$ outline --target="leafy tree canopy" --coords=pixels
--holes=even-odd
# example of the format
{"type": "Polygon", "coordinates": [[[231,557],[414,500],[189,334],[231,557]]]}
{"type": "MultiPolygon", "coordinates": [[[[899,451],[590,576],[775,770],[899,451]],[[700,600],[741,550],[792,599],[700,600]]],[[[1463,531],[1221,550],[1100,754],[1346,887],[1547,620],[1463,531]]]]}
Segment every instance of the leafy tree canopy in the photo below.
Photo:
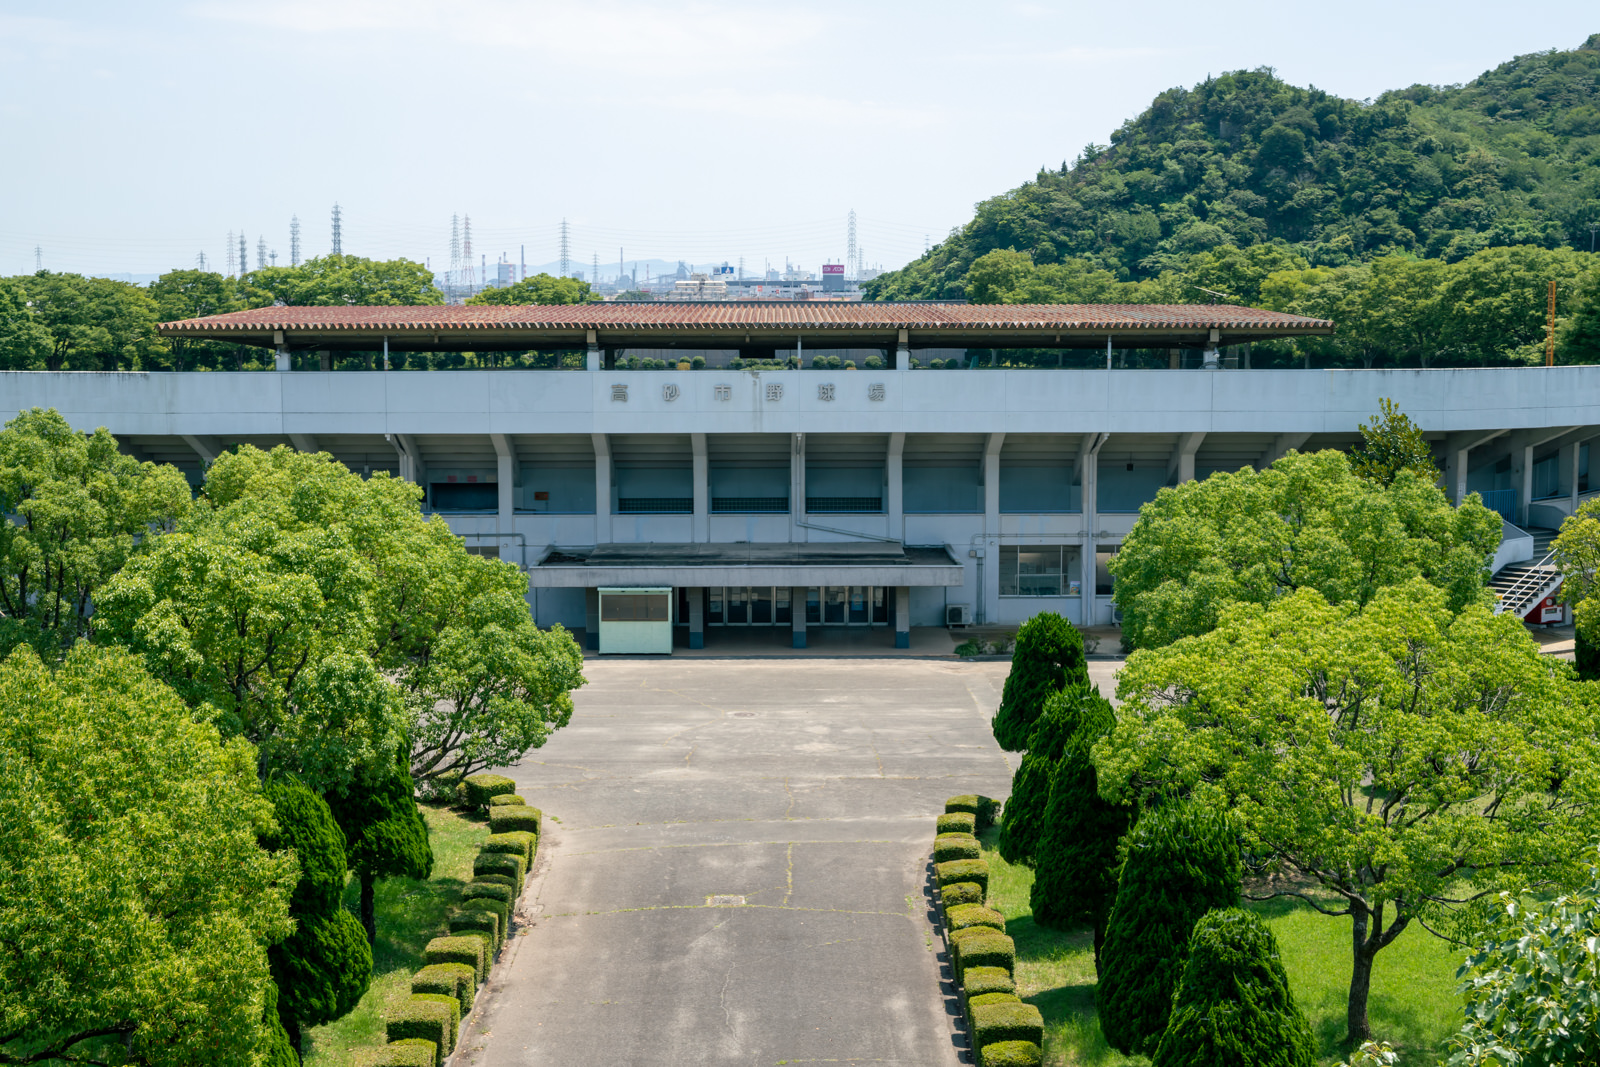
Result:
{"type": "Polygon", "coordinates": [[[1520,56],[1460,87],[1413,86],[1364,103],[1286,84],[1268,68],[1222,74],[1189,89],[1171,88],[1110,136],[1110,146],[1089,145],[1071,165],[1041,169],[1033,180],[978,205],[974,219],[909,266],[868,283],[873,299],[960,297],[969,293],[968,273],[982,255],[1012,248],[1044,266],[1078,258],[1124,282],[1153,279],[1199,253],[1280,243],[1309,264],[1332,268],[1395,252],[1455,262],[1489,247],[1585,247],[1592,203],[1600,197],[1600,174],[1591,164],[1600,127],[1600,34],[1575,49],[1520,56]]]}
{"type": "Polygon", "coordinates": [[[1087,714],[1091,714],[1099,693],[1085,681],[1076,680],[1064,690],[1049,692],[1027,739],[1026,751],[1013,777],[1012,790],[1002,809],[998,848],[1008,863],[1033,866],[1037,846],[1046,829],[1046,810],[1051,798],[1052,781],[1057,765],[1087,714]]]}
{"type": "Polygon", "coordinates": [[[1312,454],[1290,453],[1265,470],[1215,474],[1204,480],[1164,489],[1147,505],[1110,565],[1116,580],[1114,599],[1123,613],[1124,640],[1133,648],[1155,647],[1213,628],[1227,606],[1238,601],[1264,605],[1294,590],[1311,587],[1332,603],[1365,604],[1382,588],[1420,576],[1446,592],[1451,611],[1486,601],[1487,562],[1500,541],[1501,519],[1470,497],[1459,509],[1451,506],[1440,489],[1404,470],[1386,488],[1356,474],[1345,454],[1332,450],[1312,454]]]}
{"type": "Polygon", "coordinates": [[[240,303],[246,307],[269,306],[279,301],[290,306],[391,305],[442,305],[444,296],[434,283],[432,273],[425,266],[406,259],[379,261],[357,256],[331,255],[311,258],[297,266],[265,267],[243,275],[237,282],[240,303]]]}
{"type": "Polygon", "coordinates": [[[1366,995],[1374,957],[1413,922],[1446,932],[1472,929],[1482,916],[1472,903],[1501,890],[1517,892],[1540,883],[1577,884],[1583,879],[1582,855],[1600,829],[1600,703],[1590,689],[1571,680],[1568,666],[1543,657],[1517,618],[1474,604],[1455,612],[1445,590],[1417,578],[1379,590],[1365,605],[1332,605],[1314,588],[1301,588],[1268,604],[1230,604],[1213,632],[1131,655],[1119,680],[1122,708],[1116,729],[1093,750],[1102,796],[1117,801],[1182,792],[1233,815],[1261,882],[1258,895],[1301,895],[1299,885],[1315,882],[1323,895],[1305,897],[1323,913],[1349,916],[1354,924],[1349,1035],[1367,1039],[1366,995]]]}
{"type": "Polygon", "coordinates": [[[470,298],[466,303],[478,305],[529,304],[572,304],[599,300],[588,282],[568,277],[555,277],[546,273],[541,273],[506,286],[486,289],[470,298]]]}
{"type": "Polygon", "coordinates": [[[1564,576],[1562,592],[1566,602],[1573,606],[1575,624],[1579,641],[1579,671],[1592,666],[1584,661],[1584,653],[1600,647],[1600,499],[1592,499],[1582,502],[1574,515],[1564,520],[1558,535],[1552,545],[1558,565],[1564,576]]]}
{"type": "Polygon", "coordinates": [[[139,462],[119,452],[114,438],[104,427],[87,436],[74,430],[57,411],[34,408],[11,419],[0,434],[0,512],[13,518],[0,524],[0,655],[25,642],[53,662],[70,645],[88,633],[94,594],[128,561],[141,537],[167,527],[188,511],[191,493],[183,475],[173,467],[139,462]]]}
{"type": "Polygon", "coordinates": [[[425,881],[432,873],[433,860],[428,827],[416,805],[413,782],[404,764],[396,763],[386,769],[361,775],[342,791],[329,793],[325,798],[344,835],[347,861],[360,885],[360,918],[370,944],[376,939],[375,881],[381,877],[405,877],[425,881]]]}
{"type": "Polygon", "coordinates": [[[1019,628],[1013,653],[1012,668],[1004,684],[1001,701],[993,721],[993,732],[1001,747],[1009,751],[1019,751],[1027,747],[1029,736],[1049,697],[1069,685],[1086,684],[1087,668],[1082,636],[1066,619],[1053,612],[1040,612],[1031,617],[1019,628]]]}
{"type": "Polygon", "coordinates": [[[76,274],[42,271],[5,280],[11,296],[0,295],[0,354],[6,358],[5,370],[128,370],[162,365],[168,348],[154,330],[159,320],[155,303],[145,288],[119,281],[76,274]],[[20,291],[26,315],[14,308],[6,313],[20,291]]]}
{"type": "Polygon", "coordinates": [[[1381,416],[1374,416],[1359,429],[1364,443],[1351,453],[1352,468],[1357,475],[1385,487],[1392,485],[1399,471],[1410,470],[1421,483],[1431,484],[1438,479],[1439,473],[1422,431],[1389,398],[1380,398],[1381,416]]]}
{"type": "Polygon", "coordinates": [[[54,674],[27,648],[18,649],[0,667],[0,932],[0,1064],[52,1053],[78,1062],[186,1066],[199,1063],[253,1067],[266,1044],[267,945],[290,932],[286,901],[297,872],[293,856],[264,852],[256,834],[272,826],[272,809],[257,787],[254,755],[240,738],[224,742],[125,651],[81,644],[54,674]]]}

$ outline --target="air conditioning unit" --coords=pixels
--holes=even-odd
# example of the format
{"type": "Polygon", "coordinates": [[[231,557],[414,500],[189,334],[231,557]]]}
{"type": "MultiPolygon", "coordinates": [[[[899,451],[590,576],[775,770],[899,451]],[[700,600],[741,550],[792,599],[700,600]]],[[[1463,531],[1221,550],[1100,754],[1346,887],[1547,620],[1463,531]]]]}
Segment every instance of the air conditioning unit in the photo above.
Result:
{"type": "Polygon", "coordinates": [[[952,628],[970,626],[972,621],[970,605],[964,604],[946,604],[945,626],[952,628]]]}

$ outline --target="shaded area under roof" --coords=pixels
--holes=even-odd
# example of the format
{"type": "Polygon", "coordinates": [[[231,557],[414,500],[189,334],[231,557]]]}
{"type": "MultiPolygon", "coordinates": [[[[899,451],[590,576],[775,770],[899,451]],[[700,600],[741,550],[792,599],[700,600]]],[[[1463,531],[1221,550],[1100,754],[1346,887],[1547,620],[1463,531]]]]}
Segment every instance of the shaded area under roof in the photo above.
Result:
{"type": "Polygon", "coordinates": [[[531,586],[544,587],[655,585],[688,586],[806,586],[819,585],[952,586],[963,582],[962,566],[945,546],[905,546],[895,543],[609,543],[586,548],[552,548],[528,573],[531,586]]]}
{"type": "Polygon", "coordinates": [[[1109,336],[1118,347],[1193,347],[1210,343],[1213,330],[1223,345],[1281,337],[1332,334],[1330,321],[1232,305],[981,305],[908,302],[836,303],[725,302],[598,303],[556,305],[268,307],[160,324],[162,336],[305,349],[372,350],[385,342],[395,350],[490,350],[573,349],[587,346],[729,348],[792,347],[799,341],[817,348],[892,348],[903,342],[909,347],[1088,348],[1103,346],[1109,336]]]}

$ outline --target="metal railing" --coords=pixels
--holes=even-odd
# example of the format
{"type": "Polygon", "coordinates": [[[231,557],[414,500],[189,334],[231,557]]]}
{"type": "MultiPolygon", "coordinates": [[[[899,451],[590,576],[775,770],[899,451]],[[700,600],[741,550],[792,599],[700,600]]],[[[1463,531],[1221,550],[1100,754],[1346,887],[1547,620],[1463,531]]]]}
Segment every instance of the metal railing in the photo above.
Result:
{"type": "Polygon", "coordinates": [[[1500,514],[1506,520],[1513,523],[1517,522],[1517,491],[1513,489],[1482,491],[1480,496],[1485,507],[1500,514]]]}
{"type": "Polygon", "coordinates": [[[618,498],[617,514],[693,514],[693,498],[618,498]]]}
{"type": "Polygon", "coordinates": [[[735,513],[787,513],[789,509],[789,497],[712,497],[711,502],[711,512],[720,514],[735,513]]]}
{"type": "Polygon", "coordinates": [[[806,501],[806,511],[811,514],[880,513],[884,510],[882,497],[813,497],[807,496],[806,501]]]}
{"type": "Polygon", "coordinates": [[[1548,594],[1551,587],[1562,580],[1562,574],[1553,564],[1555,552],[1551,552],[1538,562],[1520,566],[1520,573],[1503,589],[1497,589],[1498,602],[1495,609],[1495,614],[1510,612],[1520,617],[1528,611],[1534,601],[1548,594]]]}

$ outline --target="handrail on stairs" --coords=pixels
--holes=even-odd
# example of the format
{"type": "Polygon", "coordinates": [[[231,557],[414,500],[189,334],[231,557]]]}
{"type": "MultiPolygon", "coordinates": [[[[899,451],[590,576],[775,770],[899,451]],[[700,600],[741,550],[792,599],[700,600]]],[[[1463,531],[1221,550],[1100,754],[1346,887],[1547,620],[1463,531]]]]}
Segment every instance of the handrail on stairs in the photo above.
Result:
{"type": "MultiPolygon", "coordinates": [[[[1542,593],[1551,580],[1551,575],[1542,573],[1542,569],[1550,567],[1556,553],[1552,550],[1539,562],[1532,564],[1515,564],[1525,570],[1503,591],[1497,592],[1498,599],[1495,614],[1503,613],[1514,606],[1517,615],[1524,614],[1529,603],[1536,598],[1529,594],[1537,591],[1542,593]]],[[[1554,569],[1557,582],[1563,577],[1558,567],[1554,569]]]]}

